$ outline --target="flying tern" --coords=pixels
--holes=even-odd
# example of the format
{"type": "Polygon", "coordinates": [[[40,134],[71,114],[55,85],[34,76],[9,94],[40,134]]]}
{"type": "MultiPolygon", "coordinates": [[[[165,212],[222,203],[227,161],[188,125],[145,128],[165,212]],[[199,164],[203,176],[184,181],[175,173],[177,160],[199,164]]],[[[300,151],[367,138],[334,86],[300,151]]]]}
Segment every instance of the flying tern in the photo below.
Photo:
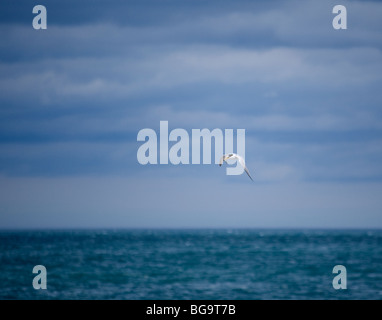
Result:
{"type": "Polygon", "coordinates": [[[230,154],[223,155],[220,160],[219,165],[220,167],[223,163],[223,162],[229,159],[236,159],[244,169],[247,174],[252,181],[254,181],[253,180],[250,174],[248,169],[245,164],[245,160],[240,156],[234,153],[228,153],[230,154]]]}

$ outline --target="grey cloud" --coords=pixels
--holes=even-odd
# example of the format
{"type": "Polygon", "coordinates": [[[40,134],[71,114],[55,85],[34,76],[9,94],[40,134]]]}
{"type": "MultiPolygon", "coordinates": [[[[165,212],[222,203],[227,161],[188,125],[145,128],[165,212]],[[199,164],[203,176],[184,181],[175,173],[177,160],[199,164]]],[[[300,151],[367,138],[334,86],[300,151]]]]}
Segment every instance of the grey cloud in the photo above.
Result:
{"type": "Polygon", "coordinates": [[[272,86],[272,90],[277,90],[278,86],[291,84],[329,89],[348,86],[363,86],[381,81],[382,68],[380,52],[376,49],[326,50],[309,50],[281,48],[266,50],[245,50],[226,47],[186,47],[165,52],[149,54],[139,57],[99,59],[49,60],[42,63],[24,63],[17,66],[2,64],[0,68],[8,76],[1,79],[0,86],[4,92],[3,99],[8,95],[17,98],[25,96],[32,97],[38,93],[42,102],[54,100],[58,105],[61,98],[83,96],[96,100],[106,95],[115,98],[122,98],[154,90],[168,90],[179,86],[200,83],[235,85],[250,83],[272,86]],[[24,72],[19,72],[22,65],[24,72]],[[16,94],[24,91],[24,95],[16,94]]]}
{"type": "MultiPolygon", "coordinates": [[[[93,57],[138,54],[147,50],[156,51],[168,46],[201,45],[217,45],[246,48],[271,48],[275,46],[313,48],[323,48],[376,47],[380,49],[381,39],[380,30],[382,26],[380,18],[382,11],[382,5],[377,2],[343,2],[348,8],[349,29],[343,32],[334,30],[331,23],[334,16],[331,11],[336,2],[332,1],[276,1],[264,6],[258,2],[241,2],[237,5],[217,7],[206,2],[200,7],[189,2],[187,6],[182,2],[177,1],[175,6],[167,7],[171,2],[155,6],[163,9],[154,13],[154,7],[141,7],[140,16],[141,24],[128,23],[131,19],[129,5],[136,9],[133,4],[124,4],[122,12],[130,13],[123,19],[124,23],[120,24],[117,19],[103,19],[105,12],[113,12],[118,15],[124,13],[118,12],[118,6],[108,5],[105,9],[94,12],[94,16],[99,15],[100,19],[86,19],[85,12],[86,7],[80,6],[85,18],[83,23],[75,24],[55,24],[53,14],[51,26],[43,33],[34,31],[30,24],[26,25],[4,24],[0,26],[0,34],[3,40],[0,46],[2,50],[2,59],[43,59],[47,57],[93,57]],[[156,15],[156,19],[148,19],[152,12],[156,15]],[[184,7],[191,10],[183,11],[184,7]]],[[[76,4],[71,11],[76,12],[76,4]]],[[[70,16],[65,17],[70,22],[70,16]]]]}
{"type": "Polygon", "coordinates": [[[382,178],[380,143],[382,138],[380,105],[382,100],[381,2],[343,1],[348,9],[348,30],[336,31],[331,27],[333,1],[218,1],[163,1],[129,1],[93,2],[90,10],[88,1],[47,2],[49,19],[47,32],[32,30],[30,2],[10,2],[1,3],[0,43],[0,158],[1,186],[0,226],[19,226],[18,220],[29,226],[114,226],[209,226],[220,218],[221,226],[236,224],[230,212],[238,206],[242,211],[239,220],[246,226],[366,226],[378,222],[380,182],[382,178]],[[246,158],[257,179],[254,188],[248,189],[244,176],[228,177],[215,166],[141,166],[136,162],[137,132],[144,127],[158,130],[160,120],[168,120],[171,128],[245,128],[247,133],[246,158]],[[156,208],[163,211],[155,216],[156,208]],[[333,212],[342,214],[335,219],[333,212]],[[365,210],[369,214],[362,220],[365,210]]]}

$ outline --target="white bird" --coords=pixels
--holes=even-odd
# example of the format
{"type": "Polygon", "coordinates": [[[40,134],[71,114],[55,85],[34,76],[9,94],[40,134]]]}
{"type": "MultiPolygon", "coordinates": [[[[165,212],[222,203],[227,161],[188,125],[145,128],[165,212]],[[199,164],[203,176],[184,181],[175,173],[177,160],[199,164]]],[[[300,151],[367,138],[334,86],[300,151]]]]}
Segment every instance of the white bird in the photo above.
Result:
{"type": "Polygon", "coordinates": [[[223,162],[229,159],[237,159],[237,160],[244,169],[247,174],[252,181],[254,181],[253,180],[250,174],[248,169],[245,164],[245,160],[240,156],[234,153],[230,153],[230,154],[223,155],[220,160],[219,165],[220,167],[223,163],[223,162]]]}

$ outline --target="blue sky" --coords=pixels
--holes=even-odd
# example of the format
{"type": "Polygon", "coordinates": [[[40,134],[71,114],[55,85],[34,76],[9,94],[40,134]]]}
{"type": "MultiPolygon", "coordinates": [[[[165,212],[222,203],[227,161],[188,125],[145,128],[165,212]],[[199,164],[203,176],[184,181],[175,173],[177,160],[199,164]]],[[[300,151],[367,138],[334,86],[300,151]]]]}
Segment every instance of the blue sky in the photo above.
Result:
{"type": "Polygon", "coordinates": [[[0,3],[0,217],[0,228],[28,228],[201,227],[285,227],[328,228],[382,227],[382,22],[382,1],[340,1],[347,9],[348,30],[334,30],[332,9],[339,1],[185,1],[44,1],[48,14],[48,30],[34,30],[32,9],[36,2],[7,0],[0,3]],[[246,162],[256,182],[251,182],[247,176],[226,176],[225,170],[215,165],[139,165],[136,156],[140,144],[136,139],[139,129],[152,128],[158,132],[160,120],[168,120],[170,129],[246,129],[246,162]]]}

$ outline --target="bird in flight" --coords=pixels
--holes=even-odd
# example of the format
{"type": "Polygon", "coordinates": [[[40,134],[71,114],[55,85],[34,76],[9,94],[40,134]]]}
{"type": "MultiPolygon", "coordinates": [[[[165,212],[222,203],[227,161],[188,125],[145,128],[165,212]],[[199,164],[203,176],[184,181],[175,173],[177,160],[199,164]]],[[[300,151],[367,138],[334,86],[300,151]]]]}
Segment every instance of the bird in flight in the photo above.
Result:
{"type": "Polygon", "coordinates": [[[245,160],[240,156],[234,153],[230,153],[230,154],[223,155],[220,160],[219,165],[220,167],[223,163],[223,162],[229,159],[237,159],[237,160],[244,169],[247,174],[252,181],[254,181],[253,180],[250,174],[248,169],[245,164],[245,160]]]}

